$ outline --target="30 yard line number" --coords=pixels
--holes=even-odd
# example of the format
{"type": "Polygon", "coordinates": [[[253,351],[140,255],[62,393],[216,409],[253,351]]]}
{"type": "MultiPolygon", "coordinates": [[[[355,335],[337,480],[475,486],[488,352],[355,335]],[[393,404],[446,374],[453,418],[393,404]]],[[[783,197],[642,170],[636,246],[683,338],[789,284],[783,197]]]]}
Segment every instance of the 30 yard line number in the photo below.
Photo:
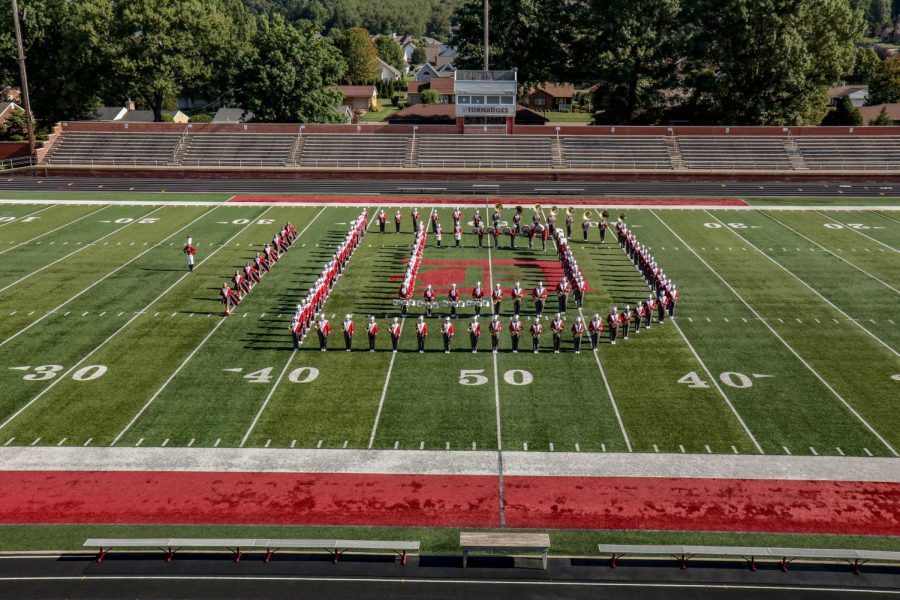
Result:
{"type": "MultiPolygon", "coordinates": [[[[752,374],[752,377],[738,372],[722,372],[719,376],[720,381],[727,386],[738,389],[746,389],[753,386],[753,379],[768,378],[773,377],[772,375],[758,374],[752,374]]],[[[691,388],[701,389],[710,388],[709,384],[698,375],[697,372],[691,371],[677,380],[677,383],[684,384],[691,388]]]]}
{"type": "MultiPolygon", "coordinates": [[[[490,380],[485,374],[485,369],[460,369],[459,384],[469,386],[478,386],[487,384],[490,380]]],[[[523,370],[515,369],[504,372],[503,378],[504,382],[510,385],[519,386],[530,385],[533,381],[533,376],[530,372],[523,370]]]]}
{"type": "MultiPolygon", "coordinates": [[[[54,378],[65,368],[61,365],[40,365],[33,367],[28,366],[16,367],[11,367],[12,370],[29,371],[21,378],[28,381],[46,381],[54,378]]],[[[72,373],[71,379],[78,382],[91,381],[100,378],[108,371],[107,365],[89,365],[79,369],[72,373]]]]}

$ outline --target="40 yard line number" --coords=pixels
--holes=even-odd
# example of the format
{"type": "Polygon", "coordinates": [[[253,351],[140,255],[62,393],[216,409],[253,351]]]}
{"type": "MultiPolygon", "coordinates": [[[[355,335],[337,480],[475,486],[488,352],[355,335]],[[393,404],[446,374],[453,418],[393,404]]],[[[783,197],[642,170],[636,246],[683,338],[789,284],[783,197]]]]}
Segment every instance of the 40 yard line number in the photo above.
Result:
{"type": "MultiPolygon", "coordinates": [[[[769,378],[774,376],[763,374],[752,374],[752,377],[742,373],[736,372],[722,372],[719,376],[720,381],[725,385],[738,389],[746,389],[753,386],[753,379],[769,378]]],[[[684,384],[691,388],[704,389],[710,387],[708,383],[699,376],[694,370],[677,379],[677,383],[684,384]]]]}

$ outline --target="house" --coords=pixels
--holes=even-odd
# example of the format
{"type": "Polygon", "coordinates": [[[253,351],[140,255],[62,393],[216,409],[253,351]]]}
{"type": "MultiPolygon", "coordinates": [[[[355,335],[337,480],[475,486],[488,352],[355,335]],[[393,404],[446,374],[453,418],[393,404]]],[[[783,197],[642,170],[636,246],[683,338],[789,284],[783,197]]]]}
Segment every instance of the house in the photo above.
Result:
{"type": "Polygon", "coordinates": [[[891,104],[883,104],[859,107],[859,110],[863,118],[863,123],[867,125],[879,116],[883,108],[885,109],[889,117],[893,122],[894,125],[900,125],[900,103],[893,103],[891,104]]]}
{"type": "Polygon", "coordinates": [[[384,81],[399,81],[403,76],[401,72],[381,59],[378,59],[380,70],[380,79],[384,81]]]}
{"type": "MultiPolygon", "coordinates": [[[[456,111],[453,104],[433,104],[429,105],[419,104],[397,111],[384,120],[392,124],[433,125],[453,125],[457,123],[456,111]]],[[[547,123],[548,119],[524,106],[518,105],[516,110],[515,125],[543,125],[547,123]]]]}
{"type": "MultiPolygon", "coordinates": [[[[123,122],[146,123],[154,122],[154,114],[152,110],[129,110],[120,119],[114,119],[123,122]]],[[[163,111],[162,113],[164,120],[171,119],[171,122],[185,124],[189,122],[189,116],[179,110],[175,111],[163,111]]]]}
{"type": "Polygon", "coordinates": [[[429,81],[433,78],[440,77],[441,75],[434,66],[429,63],[426,63],[414,72],[414,79],[418,82],[425,82],[429,81]]]}
{"type": "Polygon", "coordinates": [[[443,66],[437,70],[439,76],[444,77],[452,77],[454,72],[457,70],[453,63],[448,63],[443,66]]]}
{"type": "Polygon", "coordinates": [[[245,123],[251,121],[253,117],[253,114],[241,108],[219,108],[212,119],[212,123],[218,124],[223,123],[245,123]]]}
{"type": "Polygon", "coordinates": [[[443,104],[454,104],[455,80],[451,77],[437,77],[427,81],[422,82],[416,81],[408,83],[408,98],[407,102],[410,106],[422,103],[421,96],[423,91],[432,90],[438,93],[439,97],[438,103],[443,104]]]}
{"type": "Polygon", "coordinates": [[[337,87],[344,97],[342,103],[345,107],[349,105],[350,109],[368,111],[373,105],[377,105],[378,101],[377,91],[375,85],[343,85],[337,87]]]}
{"type": "Polygon", "coordinates": [[[564,112],[572,110],[575,93],[575,87],[570,84],[560,84],[547,83],[537,85],[534,89],[530,90],[525,96],[525,104],[528,106],[537,110],[546,111],[564,112]]]}
{"type": "Polygon", "coordinates": [[[101,107],[95,111],[95,116],[91,120],[104,122],[113,121],[118,121],[122,119],[128,111],[128,108],[124,106],[109,106],[105,107],[101,107]]]}
{"type": "Polygon", "coordinates": [[[19,88],[11,86],[5,86],[0,91],[0,102],[14,102],[18,104],[21,103],[21,92],[19,88]]]}
{"type": "Polygon", "coordinates": [[[7,101],[0,103],[0,124],[5,124],[10,115],[16,112],[22,112],[24,115],[24,109],[14,102],[7,101]]]}
{"type": "Polygon", "coordinates": [[[836,106],[839,100],[845,97],[849,97],[853,105],[858,108],[863,107],[868,96],[868,85],[846,85],[830,88],[827,93],[829,106],[836,106]]]}

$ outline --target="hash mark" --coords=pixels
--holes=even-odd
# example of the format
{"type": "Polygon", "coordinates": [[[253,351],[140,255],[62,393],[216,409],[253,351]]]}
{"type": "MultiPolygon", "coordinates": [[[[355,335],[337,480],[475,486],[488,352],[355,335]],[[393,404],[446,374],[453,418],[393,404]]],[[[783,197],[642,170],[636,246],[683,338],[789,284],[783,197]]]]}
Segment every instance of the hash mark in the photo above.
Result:
{"type": "Polygon", "coordinates": [[[399,447],[399,441],[395,441],[394,448],[396,451],[399,447]]]}
{"type": "Polygon", "coordinates": [[[840,447],[836,447],[836,450],[840,456],[844,456],[845,455],[841,448],[840,447]]]}
{"type": "Polygon", "coordinates": [[[420,445],[419,448],[420,450],[424,450],[425,443],[424,441],[420,441],[420,445]]]}
{"type": "Polygon", "coordinates": [[[679,447],[681,453],[686,453],[685,447],[684,446],[680,444],[679,447]]]}
{"type": "Polygon", "coordinates": [[[809,447],[809,449],[814,456],[818,456],[818,454],[815,448],[813,447],[809,447]]]}
{"type": "MultiPolygon", "coordinates": [[[[475,441],[473,441],[472,444],[472,450],[476,450],[477,446],[475,441]]],[[[552,442],[551,444],[551,452],[552,450],[552,442]]]]}
{"type": "Polygon", "coordinates": [[[708,444],[704,446],[708,454],[712,454],[712,451],[709,445],[708,444]]]}
{"type": "Polygon", "coordinates": [[[68,437],[64,437],[58,442],[57,446],[61,446],[66,442],[67,438],[68,437]]]}
{"type": "Polygon", "coordinates": [[[318,441],[317,448],[321,448],[323,443],[323,440],[319,439],[321,440],[318,441]]]}
{"type": "Polygon", "coordinates": [[[292,448],[292,449],[296,447],[297,441],[295,438],[291,443],[290,448],[292,448]]]}
{"type": "Polygon", "coordinates": [[[93,439],[91,436],[83,445],[83,447],[85,447],[89,445],[92,441],[93,439]]]}
{"type": "Polygon", "coordinates": [[[653,448],[655,453],[659,453],[659,449],[657,445],[655,444],[654,443],[653,448]]]}
{"type": "Polygon", "coordinates": [[[265,448],[269,448],[269,447],[271,443],[271,439],[267,439],[267,440],[264,446],[265,448]]]}
{"type": "Polygon", "coordinates": [[[161,447],[166,447],[171,439],[167,438],[162,442],[161,447]]]}
{"type": "Polygon", "coordinates": [[[576,452],[580,452],[580,447],[578,443],[575,443],[575,446],[576,452]]]}
{"type": "Polygon", "coordinates": [[[863,449],[866,454],[871,457],[873,456],[872,452],[867,448],[864,447],[863,449]]]}
{"type": "Polygon", "coordinates": [[[748,323],[747,319],[746,318],[742,318],[742,320],[744,323],[748,323]]]}
{"type": "Polygon", "coordinates": [[[606,447],[604,443],[601,443],[601,450],[602,452],[606,452],[606,447]]]}
{"type": "Polygon", "coordinates": [[[450,450],[450,442],[446,442],[446,450],[450,450]]]}
{"type": "Polygon", "coordinates": [[[135,447],[138,447],[143,443],[144,439],[145,438],[140,438],[135,445],[135,447]]]}
{"type": "Polygon", "coordinates": [[[791,455],[791,452],[788,447],[784,446],[783,445],[783,449],[787,455],[791,455]]]}
{"type": "Polygon", "coordinates": [[[187,447],[192,447],[195,442],[195,438],[190,438],[192,439],[188,442],[187,447]]]}
{"type": "Polygon", "coordinates": [[[8,446],[17,438],[13,437],[8,440],[7,441],[4,445],[4,446],[8,446]]]}
{"type": "Polygon", "coordinates": [[[31,446],[35,446],[42,438],[41,437],[37,437],[31,444],[31,446]]]}
{"type": "Polygon", "coordinates": [[[523,450],[526,451],[528,450],[527,442],[523,443],[523,450]]]}
{"type": "Polygon", "coordinates": [[[735,447],[737,446],[732,445],[731,447],[733,451],[734,454],[738,454],[739,453],[737,448],[735,447]]]}

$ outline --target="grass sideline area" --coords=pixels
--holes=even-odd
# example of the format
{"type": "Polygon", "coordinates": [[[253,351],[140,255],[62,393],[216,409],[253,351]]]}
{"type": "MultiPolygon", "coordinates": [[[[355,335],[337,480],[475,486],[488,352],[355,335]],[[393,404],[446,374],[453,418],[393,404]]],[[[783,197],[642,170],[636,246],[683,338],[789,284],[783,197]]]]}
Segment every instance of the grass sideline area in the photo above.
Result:
{"type": "MultiPolygon", "coordinates": [[[[84,540],[93,537],[111,538],[120,537],[150,538],[155,537],[251,537],[264,538],[421,540],[421,554],[461,554],[458,546],[460,529],[452,528],[338,527],[301,527],[160,525],[0,525],[0,553],[65,551],[91,551],[82,547],[84,540]]],[[[551,539],[551,555],[562,556],[598,557],[597,548],[598,543],[705,545],[736,545],[782,547],[845,548],[890,551],[900,551],[900,539],[893,537],[781,534],[757,534],[600,530],[514,530],[518,532],[548,532],[551,539]]]]}
{"type": "MultiPolygon", "coordinates": [[[[411,320],[407,320],[398,355],[391,355],[387,335],[378,336],[377,352],[318,352],[312,335],[298,352],[291,352],[287,327],[294,304],[306,291],[360,209],[356,207],[132,207],[113,204],[106,206],[53,206],[28,223],[23,218],[0,227],[0,387],[0,445],[222,446],[434,450],[496,449],[498,417],[505,450],[600,452],[633,450],[638,452],[757,453],[756,443],[768,454],[888,456],[900,445],[900,414],[894,409],[900,324],[892,319],[900,277],[895,266],[900,230],[896,218],[877,212],[627,210],[628,221],[684,295],[676,320],[599,349],[604,373],[590,351],[572,355],[571,335],[563,335],[563,355],[549,352],[550,335],[542,337],[542,354],[510,354],[507,334],[494,364],[486,334],[477,355],[470,354],[465,329],[473,309],[462,309],[453,354],[441,353],[437,319],[430,320],[429,353],[416,354],[411,320]],[[216,290],[288,219],[306,233],[229,319],[223,319],[216,290]],[[197,241],[203,263],[187,277],[180,249],[188,233],[197,241]]],[[[554,251],[529,250],[521,237],[517,249],[478,249],[467,225],[463,248],[455,248],[448,232],[438,250],[430,236],[415,298],[431,282],[442,299],[455,281],[466,299],[477,280],[489,291],[492,278],[508,290],[517,279],[527,290],[542,279],[551,290],[560,274],[554,251]]],[[[402,235],[369,233],[324,309],[337,329],[345,313],[354,314],[359,329],[366,315],[376,315],[383,331],[398,308],[393,304],[412,240],[406,208],[402,235]]],[[[650,291],[611,237],[601,246],[595,229],[586,244],[577,231],[572,248],[590,286],[584,316],[646,298],[650,291]]],[[[3,205],[0,216],[30,215],[35,206],[3,205]]],[[[445,233],[452,230],[449,210],[440,211],[445,233]]],[[[545,318],[556,312],[556,301],[551,293],[545,318]]],[[[512,311],[508,298],[502,314],[505,327],[512,311]]],[[[340,334],[332,335],[331,350],[341,349],[340,334]]],[[[534,306],[526,301],[523,311],[530,321],[534,306]]]]}

